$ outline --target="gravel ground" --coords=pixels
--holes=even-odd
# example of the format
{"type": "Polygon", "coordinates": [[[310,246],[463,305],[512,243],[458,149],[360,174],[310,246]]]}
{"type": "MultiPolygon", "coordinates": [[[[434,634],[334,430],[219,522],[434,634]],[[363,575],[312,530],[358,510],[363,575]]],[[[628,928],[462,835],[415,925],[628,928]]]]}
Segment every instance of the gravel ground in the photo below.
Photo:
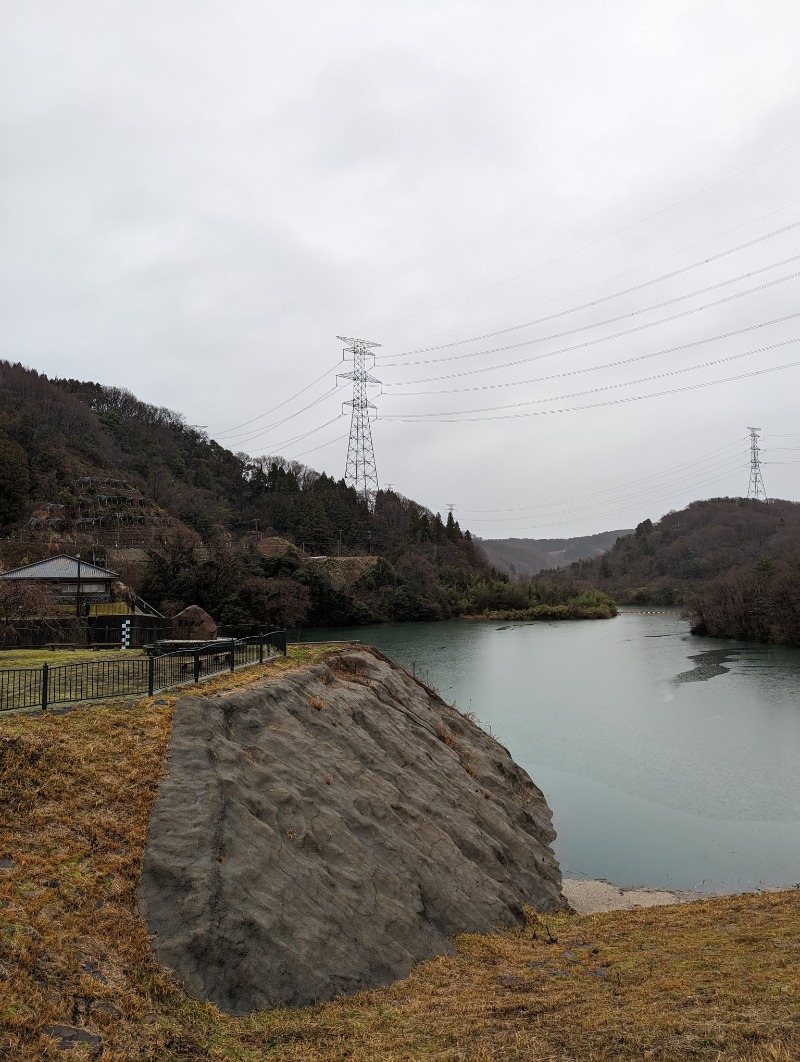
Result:
{"type": "Polygon", "coordinates": [[[613,910],[626,910],[643,907],[667,905],[693,901],[708,898],[707,894],[688,891],[668,891],[643,888],[623,888],[604,881],[596,880],[568,879],[563,880],[563,894],[577,914],[595,913],[613,910]]]}

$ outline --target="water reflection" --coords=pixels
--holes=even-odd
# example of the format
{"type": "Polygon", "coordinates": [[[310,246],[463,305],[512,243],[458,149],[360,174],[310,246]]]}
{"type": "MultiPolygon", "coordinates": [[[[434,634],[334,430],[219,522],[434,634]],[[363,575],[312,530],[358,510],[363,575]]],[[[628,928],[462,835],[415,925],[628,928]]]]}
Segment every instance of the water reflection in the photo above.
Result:
{"type": "Polygon", "coordinates": [[[694,667],[690,670],[678,674],[674,679],[675,683],[706,681],[727,673],[731,670],[725,663],[734,655],[735,650],[725,648],[719,649],[707,650],[701,653],[689,656],[690,660],[694,662],[694,667]]]}

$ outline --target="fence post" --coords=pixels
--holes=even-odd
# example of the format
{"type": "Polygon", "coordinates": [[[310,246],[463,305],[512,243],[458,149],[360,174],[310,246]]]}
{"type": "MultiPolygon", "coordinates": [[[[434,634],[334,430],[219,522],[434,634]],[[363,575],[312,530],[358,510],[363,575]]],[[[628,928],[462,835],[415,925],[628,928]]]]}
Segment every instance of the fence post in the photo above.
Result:
{"type": "Polygon", "coordinates": [[[230,647],[230,670],[232,673],[235,669],[235,641],[232,639],[230,647]]]}
{"type": "Polygon", "coordinates": [[[155,659],[153,655],[148,656],[148,696],[153,696],[154,690],[154,669],[155,659]]]}
{"type": "Polygon", "coordinates": [[[49,666],[45,662],[42,666],[41,695],[41,702],[42,711],[46,711],[47,707],[48,683],[49,666]]]}
{"type": "Polygon", "coordinates": [[[200,652],[197,648],[194,652],[194,682],[198,684],[200,677],[200,652]]]}
{"type": "Polygon", "coordinates": [[[263,665],[264,655],[264,641],[263,636],[259,638],[259,663],[263,665]]]}

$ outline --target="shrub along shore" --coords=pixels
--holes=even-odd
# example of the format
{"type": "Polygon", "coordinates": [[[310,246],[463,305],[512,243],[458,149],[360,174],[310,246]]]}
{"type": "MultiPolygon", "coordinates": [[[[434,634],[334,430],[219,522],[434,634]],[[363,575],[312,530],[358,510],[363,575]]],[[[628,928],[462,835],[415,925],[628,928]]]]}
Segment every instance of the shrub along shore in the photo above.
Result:
{"type": "Polygon", "coordinates": [[[543,603],[524,608],[500,609],[488,609],[481,613],[461,617],[467,619],[486,619],[494,621],[549,621],[595,619],[609,619],[619,615],[615,602],[603,592],[595,590],[582,590],[564,603],[543,603]]]}
{"type": "MultiPolygon", "coordinates": [[[[149,813],[165,760],[176,693],[80,707],[63,715],[17,715],[0,721],[0,774],[5,812],[0,821],[0,1055],[16,1059],[55,1058],[76,1036],[107,1058],[374,1059],[433,1057],[448,1059],[741,1059],[750,1062],[787,1062],[800,1056],[800,983],[796,975],[800,940],[800,891],[717,898],[689,904],[594,915],[531,916],[520,931],[458,938],[456,955],[420,964],[406,980],[383,989],[300,1010],[277,1010],[234,1019],[188,997],[152,956],[135,897],[149,813]]],[[[319,660],[325,646],[294,646],[286,658],[207,682],[202,692],[211,697],[319,660]]]]}

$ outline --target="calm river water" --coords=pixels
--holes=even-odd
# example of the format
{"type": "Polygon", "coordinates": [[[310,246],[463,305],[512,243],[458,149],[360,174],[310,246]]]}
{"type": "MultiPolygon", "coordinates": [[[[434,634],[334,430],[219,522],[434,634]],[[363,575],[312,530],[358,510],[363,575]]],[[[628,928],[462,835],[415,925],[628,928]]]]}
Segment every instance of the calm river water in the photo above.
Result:
{"type": "Polygon", "coordinates": [[[708,891],[752,889],[763,884],[792,886],[800,880],[800,651],[692,637],[681,615],[623,613],[612,621],[535,624],[461,621],[302,631],[303,639],[355,638],[372,645],[439,690],[444,699],[476,714],[482,725],[501,741],[545,793],[558,835],[555,846],[564,875],[606,879],[619,884],[708,891]]]}

